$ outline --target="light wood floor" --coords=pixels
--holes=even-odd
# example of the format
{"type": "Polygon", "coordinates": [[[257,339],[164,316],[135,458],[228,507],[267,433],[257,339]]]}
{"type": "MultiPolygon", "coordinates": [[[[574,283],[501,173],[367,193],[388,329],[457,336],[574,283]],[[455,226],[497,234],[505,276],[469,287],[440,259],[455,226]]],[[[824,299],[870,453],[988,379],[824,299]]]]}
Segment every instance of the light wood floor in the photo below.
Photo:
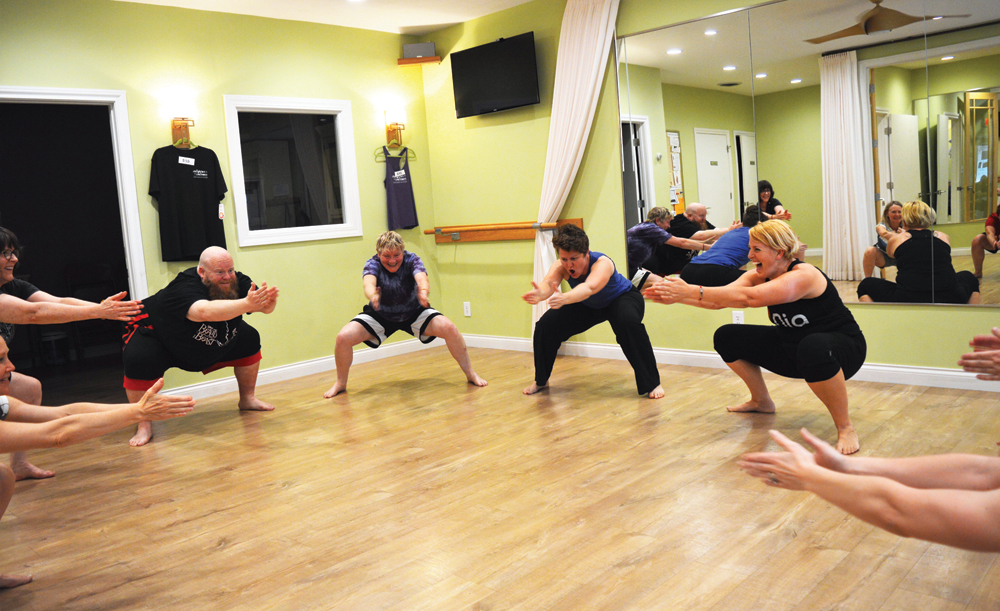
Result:
{"type": "MultiPolygon", "coordinates": [[[[417,611],[422,610],[803,610],[807,609],[924,610],[996,609],[1000,601],[1000,567],[994,554],[965,552],[886,534],[809,495],[767,488],[739,471],[733,462],[741,453],[769,447],[765,434],[772,426],[790,435],[804,425],[828,440],[835,436],[831,420],[804,383],[769,377],[778,415],[733,415],[722,407],[745,396],[741,382],[729,371],[660,366],[668,397],[655,402],[635,395],[631,370],[624,361],[560,357],[549,392],[527,398],[519,393],[532,377],[531,354],[473,348],[472,361],[491,386],[481,389],[469,386],[443,347],[354,367],[349,394],[325,401],[320,395],[333,382],[333,372],[260,388],[260,395],[280,407],[271,414],[238,414],[234,394],[201,402],[195,415],[156,425],[156,441],[141,450],[126,447],[127,430],[76,447],[32,453],[37,463],[59,471],[53,481],[21,482],[0,528],[0,571],[35,573],[35,583],[0,593],[3,611],[164,609],[417,611]]],[[[958,451],[993,455],[1000,432],[1000,402],[991,394],[850,381],[851,409],[865,454],[895,456],[958,451]]]]}

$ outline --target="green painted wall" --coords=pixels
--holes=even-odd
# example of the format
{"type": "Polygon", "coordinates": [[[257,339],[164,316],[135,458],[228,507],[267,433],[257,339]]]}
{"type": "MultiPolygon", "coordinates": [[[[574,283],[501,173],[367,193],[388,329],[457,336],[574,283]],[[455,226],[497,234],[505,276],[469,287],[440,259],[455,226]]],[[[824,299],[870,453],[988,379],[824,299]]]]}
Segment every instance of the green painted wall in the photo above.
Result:
{"type": "Polygon", "coordinates": [[[811,248],[821,248],[823,244],[823,200],[819,86],[813,86],[754,97],[757,132],[757,156],[759,177],[770,181],[774,187],[776,196],[793,215],[791,224],[799,238],[811,248]]]}
{"type": "MultiPolygon", "coordinates": [[[[352,103],[364,237],[248,248],[238,248],[231,194],[225,198],[227,240],[239,269],[282,290],[275,314],[251,316],[262,337],[265,368],[331,355],[337,330],[364,305],[360,273],[364,261],[373,254],[375,237],[386,228],[384,165],[375,163],[372,152],[385,141],[382,111],[387,99],[406,106],[408,120],[405,136],[420,158],[411,166],[419,217],[428,228],[433,222],[428,134],[420,69],[396,67],[403,39],[399,35],[297,22],[98,0],[6,0],[0,4],[0,85],[121,90],[126,91],[149,291],[156,292],[188,264],[161,262],[159,254],[157,208],[147,193],[152,151],[170,143],[169,117],[174,113],[163,102],[173,89],[191,91],[196,105],[192,140],[215,151],[232,193],[222,97],[227,94],[345,99],[352,103]]],[[[434,275],[434,244],[415,230],[403,233],[410,249],[424,255],[434,275]]],[[[204,376],[171,370],[166,385],[175,386],[203,381],[204,376]]],[[[439,301],[441,286],[432,282],[432,298],[439,301]]],[[[212,377],[229,376],[232,372],[218,372],[212,377]]],[[[66,246],[85,249],[85,244],[66,246]]]]}
{"type": "MultiPolygon", "coordinates": [[[[747,96],[726,92],[666,84],[662,84],[663,112],[666,129],[680,132],[682,177],[686,203],[699,202],[697,163],[695,152],[695,127],[730,131],[730,146],[734,144],[732,131],[754,132],[753,109],[753,100],[747,96]]],[[[735,154],[733,152],[732,161],[734,172],[733,189],[738,194],[735,154]]]]}
{"type": "Polygon", "coordinates": [[[889,110],[891,114],[914,114],[912,100],[926,95],[926,88],[922,87],[915,90],[913,84],[914,70],[907,69],[894,66],[875,68],[874,75],[876,107],[889,110]]]}

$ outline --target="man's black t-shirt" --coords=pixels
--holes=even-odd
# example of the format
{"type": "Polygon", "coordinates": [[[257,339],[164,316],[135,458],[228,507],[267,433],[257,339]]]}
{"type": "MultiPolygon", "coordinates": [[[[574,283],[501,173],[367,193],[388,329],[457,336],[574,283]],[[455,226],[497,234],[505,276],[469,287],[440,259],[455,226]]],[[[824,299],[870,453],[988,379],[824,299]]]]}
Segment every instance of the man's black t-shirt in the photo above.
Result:
{"type": "Polygon", "coordinates": [[[218,206],[228,190],[216,155],[212,150],[202,147],[190,149],[179,149],[173,146],[167,146],[156,150],[152,156],[149,190],[149,194],[158,200],[162,257],[164,261],[197,261],[204,249],[210,246],[226,247],[223,221],[219,219],[218,206]]]}
{"type": "MultiPolygon", "coordinates": [[[[11,295],[20,299],[27,300],[33,294],[39,291],[35,286],[25,281],[17,279],[14,279],[9,282],[3,284],[0,288],[0,293],[11,295]]],[[[15,331],[15,325],[4,321],[0,321],[0,336],[9,346],[14,335],[15,331]]]]}
{"type": "MultiPolygon", "coordinates": [[[[695,253],[694,251],[664,244],[659,244],[654,257],[658,264],[658,270],[648,267],[653,272],[662,275],[678,274],[692,258],[695,253]]],[[[683,214],[678,214],[671,220],[669,232],[674,236],[689,239],[703,228],[693,222],[683,214]]],[[[706,229],[714,229],[715,227],[706,221],[706,229]]]]}
{"type": "MultiPolygon", "coordinates": [[[[219,322],[195,322],[187,318],[188,311],[195,302],[209,299],[208,287],[204,285],[195,268],[190,268],[181,273],[163,289],[143,301],[143,312],[148,318],[138,323],[143,326],[151,327],[153,336],[160,340],[170,353],[184,363],[218,363],[227,351],[227,346],[235,337],[242,316],[219,322]]],[[[237,272],[238,292],[241,299],[249,293],[252,282],[248,276],[237,272]]]]}

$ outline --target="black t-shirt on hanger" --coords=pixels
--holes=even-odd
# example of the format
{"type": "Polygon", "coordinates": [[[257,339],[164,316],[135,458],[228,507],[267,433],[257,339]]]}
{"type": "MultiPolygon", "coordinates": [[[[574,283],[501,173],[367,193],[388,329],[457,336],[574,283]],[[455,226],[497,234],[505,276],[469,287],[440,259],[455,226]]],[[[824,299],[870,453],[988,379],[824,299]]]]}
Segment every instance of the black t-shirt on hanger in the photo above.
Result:
{"type": "Polygon", "coordinates": [[[218,215],[219,203],[228,191],[216,154],[209,148],[180,149],[173,146],[165,146],[155,151],[152,158],[149,188],[149,194],[157,200],[159,209],[161,249],[163,261],[197,261],[202,251],[209,246],[226,247],[223,222],[218,215]]]}

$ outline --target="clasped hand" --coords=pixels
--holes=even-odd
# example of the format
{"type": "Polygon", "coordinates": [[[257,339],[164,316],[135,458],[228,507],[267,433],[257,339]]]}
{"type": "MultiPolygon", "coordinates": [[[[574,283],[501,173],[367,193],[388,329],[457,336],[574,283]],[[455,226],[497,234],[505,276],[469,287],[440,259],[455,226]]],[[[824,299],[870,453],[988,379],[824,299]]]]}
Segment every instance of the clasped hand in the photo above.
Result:
{"type": "Polygon", "coordinates": [[[272,311],[276,305],[279,292],[277,287],[268,287],[265,281],[259,288],[253,283],[247,295],[247,301],[250,306],[250,312],[261,312],[268,313],[272,311]]]}
{"type": "Polygon", "coordinates": [[[818,468],[824,468],[843,473],[847,471],[847,458],[827,443],[811,434],[807,429],[803,428],[800,433],[805,441],[812,447],[815,452],[811,452],[801,445],[775,430],[770,431],[771,438],[786,451],[782,452],[767,452],[749,453],[742,456],[737,463],[747,474],[760,480],[770,486],[794,490],[804,490],[811,473],[818,468]]]}
{"type": "Polygon", "coordinates": [[[644,297],[658,303],[665,304],[669,304],[678,303],[688,297],[687,292],[691,285],[676,277],[668,276],[643,290],[644,297]]]}

